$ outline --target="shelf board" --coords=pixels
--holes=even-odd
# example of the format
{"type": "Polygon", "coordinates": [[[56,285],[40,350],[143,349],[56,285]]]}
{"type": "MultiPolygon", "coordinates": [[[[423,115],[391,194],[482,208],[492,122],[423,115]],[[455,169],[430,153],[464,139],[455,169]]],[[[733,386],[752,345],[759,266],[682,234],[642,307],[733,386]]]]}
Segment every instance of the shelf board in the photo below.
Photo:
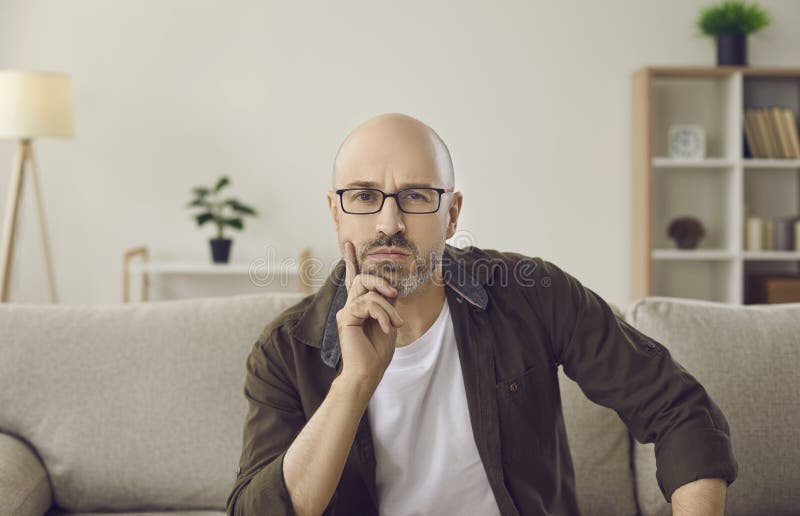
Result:
{"type": "Polygon", "coordinates": [[[777,77],[800,78],[800,68],[796,67],[770,66],[763,67],[751,66],[719,66],[715,67],[701,66],[651,66],[641,69],[655,77],[678,78],[712,78],[727,77],[731,76],[735,73],[740,73],[744,76],[761,77],[777,77]]]}
{"type": "Polygon", "coordinates": [[[295,264],[289,264],[282,266],[274,266],[270,268],[254,263],[232,263],[222,264],[187,262],[147,262],[149,263],[131,265],[132,272],[146,272],[150,274],[173,274],[196,275],[248,275],[252,266],[255,273],[281,273],[293,275],[298,275],[299,267],[295,264]]]}
{"type": "Polygon", "coordinates": [[[735,258],[732,251],[724,249],[653,249],[651,258],[661,260],[726,260],[735,258]]]}
{"type": "Polygon", "coordinates": [[[800,260],[800,251],[771,250],[773,251],[743,251],[742,255],[745,260],[767,260],[771,261],[788,260],[792,261],[795,260],[800,260]]]}
{"type": "Polygon", "coordinates": [[[675,159],[667,157],[654,157],[652,160],[652,166],[658,168],[722,168],[734,166],[734,160],[723,158],[707,158],[699,160],[693,160],[675,159]]]}
{"type": "Polygon", "coordinates": [[[748,158],[743,160],[744,168],[747,169],[762,168],[785,169],[795,169],[800,168],[800,160],[794,159],[778,159],[748,158]]]}

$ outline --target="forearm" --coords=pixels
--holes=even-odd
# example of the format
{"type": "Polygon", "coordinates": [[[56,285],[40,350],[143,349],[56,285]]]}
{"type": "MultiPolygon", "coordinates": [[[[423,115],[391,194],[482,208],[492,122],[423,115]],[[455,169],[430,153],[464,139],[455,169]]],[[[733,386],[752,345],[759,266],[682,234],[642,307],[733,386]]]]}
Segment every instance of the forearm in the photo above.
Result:
{"type": "Polygon", "coordinates": [[[703,478],[680,486],[674,491],[671,498],[673,516],[724,516],[726,504],[727,484],[725,480],[717,478],[703,478]]]}
{"type": "Polygon", "coordinates": [[[359,424],[374,389],[370,384],[339,376],[334,380],[324,401],[306,424],[288,449],[284,458],[283,471],[287,489],[289,493],[295,510],[299,515],[314,514],[321,514],[330,501],[341,476],[359,424]]]}

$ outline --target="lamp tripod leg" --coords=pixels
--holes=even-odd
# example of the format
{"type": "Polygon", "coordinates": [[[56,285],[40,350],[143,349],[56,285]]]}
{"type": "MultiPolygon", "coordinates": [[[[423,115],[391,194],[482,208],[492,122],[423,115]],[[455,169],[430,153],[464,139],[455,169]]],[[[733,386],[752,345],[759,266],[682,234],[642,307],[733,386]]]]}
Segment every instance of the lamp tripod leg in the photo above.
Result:
{"type": "Polygon", "coordinates": [[[21,140],[18,147],[14,166],[11,173],[8,191],[8,199],[0,243],[0,302],[9,302],[11,271],[17,222],[26,162],[28,153],[29,140],[21,140]]]}
{"type": "Polygon", "coordinates": [[[28,149],[28,157],[31,164],[31,175],[33,182],[34,195],[37,208],[40,226],[40,233],[48,281],[50,299],[51,303],[56,303],[57,299],[54,270],[51,254],[44,210],[44,205],[36,162],[34,156],[32,143],[28,149]]]}

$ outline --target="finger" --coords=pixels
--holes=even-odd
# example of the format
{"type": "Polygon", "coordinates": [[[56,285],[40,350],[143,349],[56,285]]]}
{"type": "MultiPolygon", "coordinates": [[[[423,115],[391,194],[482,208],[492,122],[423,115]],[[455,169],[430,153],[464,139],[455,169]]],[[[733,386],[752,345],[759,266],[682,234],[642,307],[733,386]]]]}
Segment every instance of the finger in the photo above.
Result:
{"type": "Polygon", "coordinates": [[[383,309],[376,304],[370,304],[368,309],[370,314],[374,319],[378,320],[380,326],[384,333],[388,334],[391,330],[391,323],[389,317],[383,309]]]}
{"type": "Polygon", "coordinates": [[[345,282],[348,292],[350,291],[355,277],[358,273],[358,268],[354,245],[351,241],[345,241],[344,246],[344,255],[346,270],[345,282]]]}
{"type": "Polygon", "coordinates": [[[397,311],[387,300],[375,292],[370,292],[347,304],[337,315],[337,322],[340,327],[347,326],[362,326],[367,318],[371,317],[370,307],[374,305],[380,308],[387,314],[389,327],[399,327],[405,324],[397,311]]]}
{"type": "Polygon", "coordinates": [[[358,297],[368,291],[376,291],[387,297],[391,303],[398,293],[396,288],[391,285],[387,280],[377,275],[364,273],[365,274],[357,274],[354,280],[353,293],[353,297],[358,297]]]}
{"type": "Polygon", "coordinates": [[[352,279],[352,281],[349,290],[348,289],[347,301],[351,301],[361,296],[370,290],[366,286],[362,281],[361,278],[364,274],[356,274],[352,279]]]}
{"type": "Polygon", "coordinates": [[[371,298],[363,296],[348,306],[341,312],[343,316],[339,322],[341,326],[363,326],[366,321],[371,318],[376,319],[379,323],[383,320],[382,328],[392,328],[391,317],[380,303],[371,298]]]}
{"type": "Polygon", "coordinates": [[[397,310],[397,309],[382,296],[376,292],[371,291],[358,298],[359,302],[366,303],[374,303],[378,305],[389,315],[392,325],[399,327],[404,323],[397,310]]]}

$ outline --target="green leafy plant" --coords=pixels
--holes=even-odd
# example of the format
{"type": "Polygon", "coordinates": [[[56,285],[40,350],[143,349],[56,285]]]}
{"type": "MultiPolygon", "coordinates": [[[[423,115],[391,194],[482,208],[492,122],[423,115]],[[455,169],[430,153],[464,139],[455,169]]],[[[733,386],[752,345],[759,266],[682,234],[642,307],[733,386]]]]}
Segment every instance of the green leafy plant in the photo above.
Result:
{"type": "Polygon", "coordinates": [[[722,34],[748,34],[753,33],[769,25],[771,18],[768,12],[756,3],[748,5],[742,0],[726,0],[726,1],[703,8],[700,13],[696,23],[698,28],[703,35],[715,37],[722,34]]]}
{"type": "Polygon", "coordinates": [[[255,209],[234,198],[221,199],[221,191],[231,183],[228,176],[222,176],[217,181],[214,187],[210,188],[202,186],[197,186],[192,189],[195,197],[187,206],[187,208],[199,208],[201,212],[193,215],[199,227],[212,221],[217,227],[217,239],[224,239],[224,230],[225,226],[240,230],[244,228],[243,216],[254,216],[258,215],[255,209]]]}

